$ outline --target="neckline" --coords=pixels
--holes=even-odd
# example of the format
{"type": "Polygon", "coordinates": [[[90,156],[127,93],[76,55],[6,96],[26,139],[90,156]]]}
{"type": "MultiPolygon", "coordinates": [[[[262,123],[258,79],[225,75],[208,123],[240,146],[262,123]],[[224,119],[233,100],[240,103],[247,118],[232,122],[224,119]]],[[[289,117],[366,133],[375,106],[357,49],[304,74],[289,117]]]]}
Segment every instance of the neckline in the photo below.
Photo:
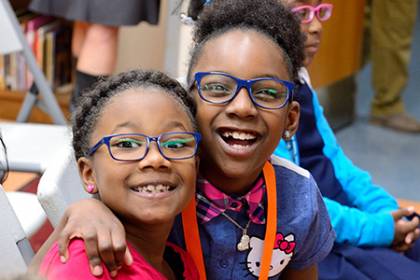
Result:
{"type": "MultiPolygon", "coordinates": [[[[267,217],[266,230],[262,254],[259,279],[268,279],[273,251],[273,247],[275,242],[277,229],[277,189],[275,171],[271,163],[268,161],[264,164],[263,173],[267,191],[267,217]]],[[[197,267],[201,280],[207,279],[202,250],[198,227],[196,208],[196,202],[193,198],[182,212],[182,219],[184,235],[187,250],[192,257],[197,267]]]]}
{"type": "MultiPolygon", "coordinates": [[[[179,253],[174,247],[175,245],[169,242],[166,242],[165,247],[164,255],[163,257],[173,271],[175,275],[176,279],[184,279],[185,265],[183,261],[182,257],[179,253]]],[[[133,257],[133,260],[136,261],[136,259],[140,261],[142,265],[154,271],[154,273],[163,279],[167,279],[165,275],[160,272],[147,261],[140,253],[131,242],[127,242],[127,246],[129,249],[133,257]]]]}

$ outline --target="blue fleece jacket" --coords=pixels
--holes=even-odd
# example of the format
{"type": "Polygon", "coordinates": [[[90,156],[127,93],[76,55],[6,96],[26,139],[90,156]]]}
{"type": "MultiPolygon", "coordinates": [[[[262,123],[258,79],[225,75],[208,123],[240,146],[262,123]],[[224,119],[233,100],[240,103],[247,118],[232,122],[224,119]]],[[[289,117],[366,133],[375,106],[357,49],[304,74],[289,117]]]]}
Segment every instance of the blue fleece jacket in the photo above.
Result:
{"type": "Polygon", "coordinates": [[[307,83],[303,83],[294,95],[301,105],[301,117],[298,131],[293,140],[296,145],[288,145],[282,140],[275,151],[276,155],[292,160],[311,172],[319,187],[328,210],[332,224],[337,236],[336,242],[347,243],[358,246],[387,246],[391,244],[394,237],[394,222],[390,212],[398,208],[398,204],[393,197],[382,188],[372,183],[371,178],[368,173],[355,166],[346,156],[337,141],[324,115],[316,94],[307,83]]]}

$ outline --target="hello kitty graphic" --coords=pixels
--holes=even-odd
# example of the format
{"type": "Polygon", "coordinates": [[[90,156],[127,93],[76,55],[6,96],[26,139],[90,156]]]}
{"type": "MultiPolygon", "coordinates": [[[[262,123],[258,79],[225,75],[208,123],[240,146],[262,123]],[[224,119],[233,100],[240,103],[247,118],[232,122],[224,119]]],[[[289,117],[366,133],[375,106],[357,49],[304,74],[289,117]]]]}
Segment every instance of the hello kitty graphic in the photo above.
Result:
{"type": "MultiPolygon", "coordinates": [[[[294,250],[296,245],[294,236],[293,234],[289,234],[284,237],[282,233],[277,233],[269,272],[269,277],[275,276],[279,274],[286,266],[289,262],[294,254],[294,250]]],[[[260,273],[261,256],[262,256],[264,240],[257,237],[251,237],[250,242],[250,249],[246,262],[248,273],[258,278],[260,273]]]]}

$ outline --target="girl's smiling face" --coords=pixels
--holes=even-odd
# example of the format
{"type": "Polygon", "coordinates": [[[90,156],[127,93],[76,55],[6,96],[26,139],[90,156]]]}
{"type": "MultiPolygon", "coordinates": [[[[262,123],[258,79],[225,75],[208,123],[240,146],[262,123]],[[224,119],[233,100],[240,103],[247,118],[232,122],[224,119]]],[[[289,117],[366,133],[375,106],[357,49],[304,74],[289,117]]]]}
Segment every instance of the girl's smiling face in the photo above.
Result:
{"type": "MultiPolygon", "coordinates": [[[[270,157],[282,136],[286,128],[293,134],[296,130],[299,113],[299,107],[296,101],[280,109],[269,110],[256,107],[251,100],[246,89],[242,89],[236,97],[229,104],[211,104],[199,98],[196,86],[193,91],[197,105],[197,121],[203,137],[202,159],[200,168],[202,175],[226,193],[245,193],[260,173],[265,162],[270,157]]],[[[206,42],[197,58],[196,62],[192,69],[191,73],[216,71],[225,73],[243,79],[250,79],[262,77],[273,77],[283,80],[290,80],[288,69],[281,49],[267,36],[251,29],[234,29],[215,37],[206,42]]]]}
{"type": "MultiPolygon", "coordinates": [[[[79,158],[79,167],[85,184],[94,184],[97,188],[100,198],[109,208],[113,210],[124,223],[137,224],[135,223],[152,224],[171,221],[184,208],[195,192],[196,168],[196,157],[180,160],[167,160],[160,154],[156,142],[151,142],[147,155],[141,161],[117,161],[111,158],[106,145],[102,145],[90,158],[79,158]]],[[[112,97],[103,109],[92,134],[90,144],[93,145],[104,136],[113,134],[132,133],[140,133],[150,136],[156,136],[166,132],[190,132],[194,131],[192,123],[187,114],[177,102],[164,91],[154,88],[147,87],[126,90],[112,97]]]]}

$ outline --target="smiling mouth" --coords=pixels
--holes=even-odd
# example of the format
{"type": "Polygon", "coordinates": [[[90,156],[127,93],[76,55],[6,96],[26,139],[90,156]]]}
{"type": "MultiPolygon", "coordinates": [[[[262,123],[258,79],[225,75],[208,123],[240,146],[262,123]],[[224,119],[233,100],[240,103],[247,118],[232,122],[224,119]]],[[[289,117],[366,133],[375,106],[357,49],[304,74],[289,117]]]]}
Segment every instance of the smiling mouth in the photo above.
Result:
{"type": "Polygon", "coordinates": [[[165,184],[147,184],[142,186],[132,187],[131,190],[132,190],[139,193],[150,194],[161,194],[170,192],[176,189],[176,187],[174,186],[169,185],[165,184]]]}
{"type": "Polygon", "coordinates": [[[256,143],[257,139],[258,141],[259,136],[256,132],[244,131],[228,129],[220,129],[218,132],[224,142],[231,146],[235,146],[242,147],[251,146],[256,143]]]}

